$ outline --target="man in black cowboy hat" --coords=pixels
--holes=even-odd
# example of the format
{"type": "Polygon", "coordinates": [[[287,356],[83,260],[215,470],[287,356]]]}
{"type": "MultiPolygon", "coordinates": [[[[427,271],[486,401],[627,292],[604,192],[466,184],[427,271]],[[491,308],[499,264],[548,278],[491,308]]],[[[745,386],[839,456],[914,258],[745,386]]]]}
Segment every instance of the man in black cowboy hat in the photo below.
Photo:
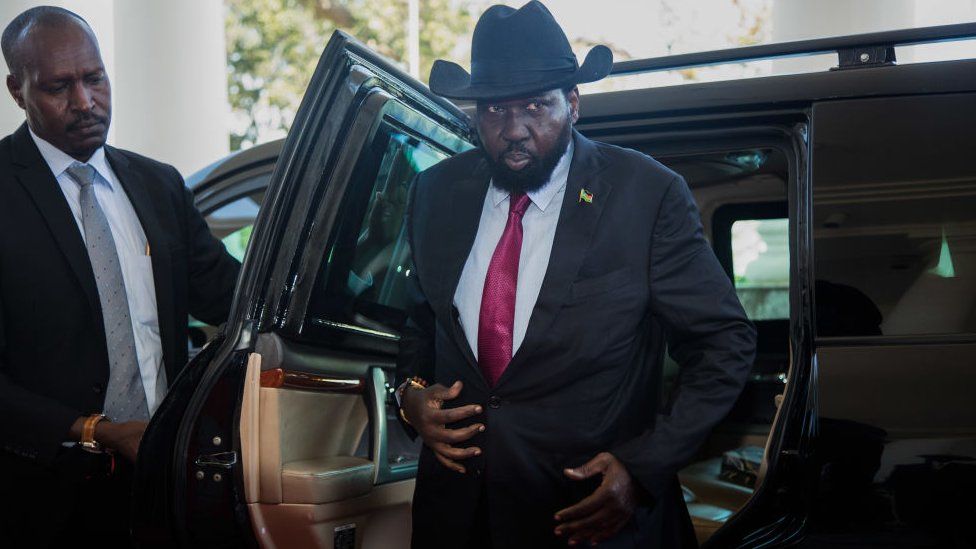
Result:
{"type": "Polygon", "coordinates": [[[606,77],[613,61],[609,49],[598,45],[579,66],[564,33],[541,2],[531,2],[519,10],[499,5],[485,11],[474,31],[471,75],[455,64],[437,61],[429,78],[432,91],[447,98],[476,100],[480,149],[458,155],[421,174],[414,184],[409,226],[416,273],[413,302],[401,342],[398,395],[404,423],[424,439],[414,499],[413,538],[414,547],[552,547],[595,541],[606,547],[683,547],[697,544],[675,473],[691,459],[713,426],[727,413],[742,387],[753,360],[755,336],[729,280],[704,239],[696,206],[683,179],[646,155],[589,140],[573,130],[580,100],[576,85],[606,77]],[[683,369],[664,413],[658,407],[664,344],[683,369]]]}

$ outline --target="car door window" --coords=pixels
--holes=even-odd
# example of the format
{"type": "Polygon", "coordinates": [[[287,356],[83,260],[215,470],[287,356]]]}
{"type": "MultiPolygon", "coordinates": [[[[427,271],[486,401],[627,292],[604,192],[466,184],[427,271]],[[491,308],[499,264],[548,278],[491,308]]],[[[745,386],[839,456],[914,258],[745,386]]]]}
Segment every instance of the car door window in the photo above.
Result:
{"type": "Polygon", "coordinates": [[[860,108],[844,103],[820,108],[823,131],[814,170],[813,230],[815,257],[817,333],[821,337],[909,336],[976,333],[976,173],[971,160],[971,142],[961,137],[972,132],[971,121],[960,113],[973,112],[971,97],[924,101],[912,98],[896,101],[867,103],[860,108]]]}
{"type": "Polygon", "coordinates": [[[731,228],[732,266],[736,291],[749,318],[753,320],[781,320],[789,318],[789,263],[788,218],[769,219],[741,219],[733,222],[731,228]]]}
{"type": "MultiPolygon", "coordinates": [[[[412,183],[416,175],[470,145],[436,125],[414,116],[405,116],[412,122],[412,126],[391,117],[384,117],[362,149],[341,202],[335,228],[322,256],[306,312],[302,338],[311,343],[374,351],[372,344],[378,339],[388,341],[396,338],[406,318],[407,283],[414,274],[405,220],[412,183]],[[352,332],[362,337],[346,339],[335,334],[352,332]]],[[[380,466],[379,479],[412,476],[419,454],[419,441],[411,440],[397,425],[397,407],[393,398],[393,372],[385,369],[381,374],[382,396],[386,428],[382,435],[386,463],[380,466]]],[[[391,101],[384,110],[405,111],[404,106],[391,101]]]]}
{"type": "Polygon", "coordinates": [[[239,261],[243,261],[244,256],[257,215],[264,198],[264,191],[260,191],[237,198],[209,212],[205,219],[213,235],[221,240],[230,254],[239,261]]]}
{"type": "MultiPolygon", "coordinates": [[[[256,217],[264,198],[265,191],[263,190],[235,198],[208,212],[204,212],[207,224],[212,234],[222,242],[231,256],[242,262],[250,239],[256,217]]],[[[191,316],[188,320],[189,334],[188,349],[192,357],[214,333],[213,328],[191,316]]],[[[259,176],[266,182],[270,176],[270,172],[259,176]]],[[[247,181],[242,184],[250,184],[254,181],[247,181]]]]}
{"type": "Polygon", "coordinates": [[[351,326],[388,335],[396,335],[405,320],[407,280],[414,275],[404,220],[412,182],[415,175],[449,156],[450,152],[414,133],[388,122],[382,122],[356,168],[355,182],[343,199],[343,218],[339,221],[333,242],[322,261],[321,269],[308,309],[308,321],[314,324],[351,326]]]}

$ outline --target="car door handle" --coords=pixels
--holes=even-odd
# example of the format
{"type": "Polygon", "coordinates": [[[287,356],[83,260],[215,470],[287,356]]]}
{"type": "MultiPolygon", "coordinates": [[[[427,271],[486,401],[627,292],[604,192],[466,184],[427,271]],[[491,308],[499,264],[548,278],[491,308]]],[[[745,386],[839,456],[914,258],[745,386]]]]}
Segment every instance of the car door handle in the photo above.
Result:
{"type": "Polygon", "coordinates": [[[225,469],[231,469],[237,462],[237,452],[222,452],[208,455],[198,456],[195,460],[195,465],[199,467],[217,467],[225,469]]]}

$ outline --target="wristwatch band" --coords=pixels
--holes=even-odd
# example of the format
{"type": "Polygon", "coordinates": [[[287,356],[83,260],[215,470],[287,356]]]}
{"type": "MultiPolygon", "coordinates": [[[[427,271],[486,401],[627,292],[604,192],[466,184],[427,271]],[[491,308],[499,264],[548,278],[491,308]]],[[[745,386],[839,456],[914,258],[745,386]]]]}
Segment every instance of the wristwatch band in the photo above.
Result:
{"type": "Polygon", "coordinates": [[[395,391],[394,394],[398,407],[401,407],[402,395],[406,388],[412,386],[418,389],[424,389],[428,387],[428,382],[419,377],[415,376],[403,382],[395,391]]]}
{"type": "Polygon", "coordinates": [[[424,389],[428,387],[428,382],[416,376],[414,376],[404,382],[395,390],[394,394],[401,419],[409,425],[413,425],[406,417],[402,407],[402,396],[407,387],[413,387],[419,389],[424,389]]]}
{"type": "Polygon", "coordinates": [[[102,449],[101,444],[94,439],[94,433],[96,425],[105,418],[105,414],[91,414],[85,421],[82,428],[82,434],[80,444],[84,450],[94,453],[101,453],[102,449]]]}

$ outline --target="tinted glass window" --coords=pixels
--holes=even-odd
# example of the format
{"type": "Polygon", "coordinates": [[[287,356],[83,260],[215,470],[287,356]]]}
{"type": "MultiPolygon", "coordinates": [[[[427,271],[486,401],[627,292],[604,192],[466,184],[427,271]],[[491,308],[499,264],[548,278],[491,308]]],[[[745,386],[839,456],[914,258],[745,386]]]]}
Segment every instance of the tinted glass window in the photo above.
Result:
{"type": "MultiPolygon", "coordinates": [[[[237,198],[205,214],[205,219],[211,232],[216,238],[220,239],[231,256],[242,262],[250,239],[256,217],[264,197],[264,190],[237,198]]],[[[197,349],[209,338],[209,334],[201,334],[191,331],[191,338],[196,338],[191,342],[190,349],[197,349]]],[[[191,328],[201,328],[207,325],[191,316],[188,323],[191,328]]],[[[270,176],[270,172],[259,177],[266,181],[270,176]]],[[[253,182],[248,181],[244,184],[253,182]]]]}
{"type": "MultiPolygon", "coordinates": [[[[814,212],[818,314],[820,336],[869,335],[945,334],[976,332],[976,245],[976,194],[966,196],[934,182],[921,182],[909,189],[899,189],[863,203],[854,193],[840,193],[834,200],[818,202],[814,212]]],[[[976,191],[976,181],[972,181],[971,191],[976,191]]]]}
{"type": "Polygon", "coordinates": [[[788,220],[784,218],[773,219],[744,219],[733,222],[731,230],[732,264],[736,291],[749,318],[756,320],[789,319],[789,271],[788,220]]]}
{"type": "Polygon", "coordinates": [[[946,96],[924,100],[912,98],[840,103],[819,107],[814,152],[814,244],[818,335],[823,336],[845,336],[955,334],[976,332],[976,163],[972,163],[973,97],[946,96]]]}
{"type": "Polygon", "coordinates": [[[323,264],[324,276],[320,276],[308,311],[313,323],[336,322],[391,334],[397,333],[405,318],[407,280],[413,273],[404,220],[411,184],[415,175],[449,156],[446,152],[419,138],[384,122],[380,127],[356,168],[353,181],[343,200],[343,215],[323,264]]]}
{"type": "Polygon", "coordinates": [[[865,540],[880,546],[947,547],[972,546],[972,496],[976,483],[976,407],[972,404],[976,377],[974,302],[976,295],[976,168],[971,156],[976,137],[976,97],[972,93],[827,102],[813,108],[813,220],[816,316],[818,336],[816,354],[816,404],[820,417],[815,441],[817,490],[808,531],[824,547],[865,540]]]}
{"type": "Polygon", "coordinates": [[[262,191],[238,198],[215,209],[206,216],[207,223],[212,233],[223,242],[229,253],[239,261],[242,261],[249,241],[256,217],[264,197],[264,192],[262,191]]]}

